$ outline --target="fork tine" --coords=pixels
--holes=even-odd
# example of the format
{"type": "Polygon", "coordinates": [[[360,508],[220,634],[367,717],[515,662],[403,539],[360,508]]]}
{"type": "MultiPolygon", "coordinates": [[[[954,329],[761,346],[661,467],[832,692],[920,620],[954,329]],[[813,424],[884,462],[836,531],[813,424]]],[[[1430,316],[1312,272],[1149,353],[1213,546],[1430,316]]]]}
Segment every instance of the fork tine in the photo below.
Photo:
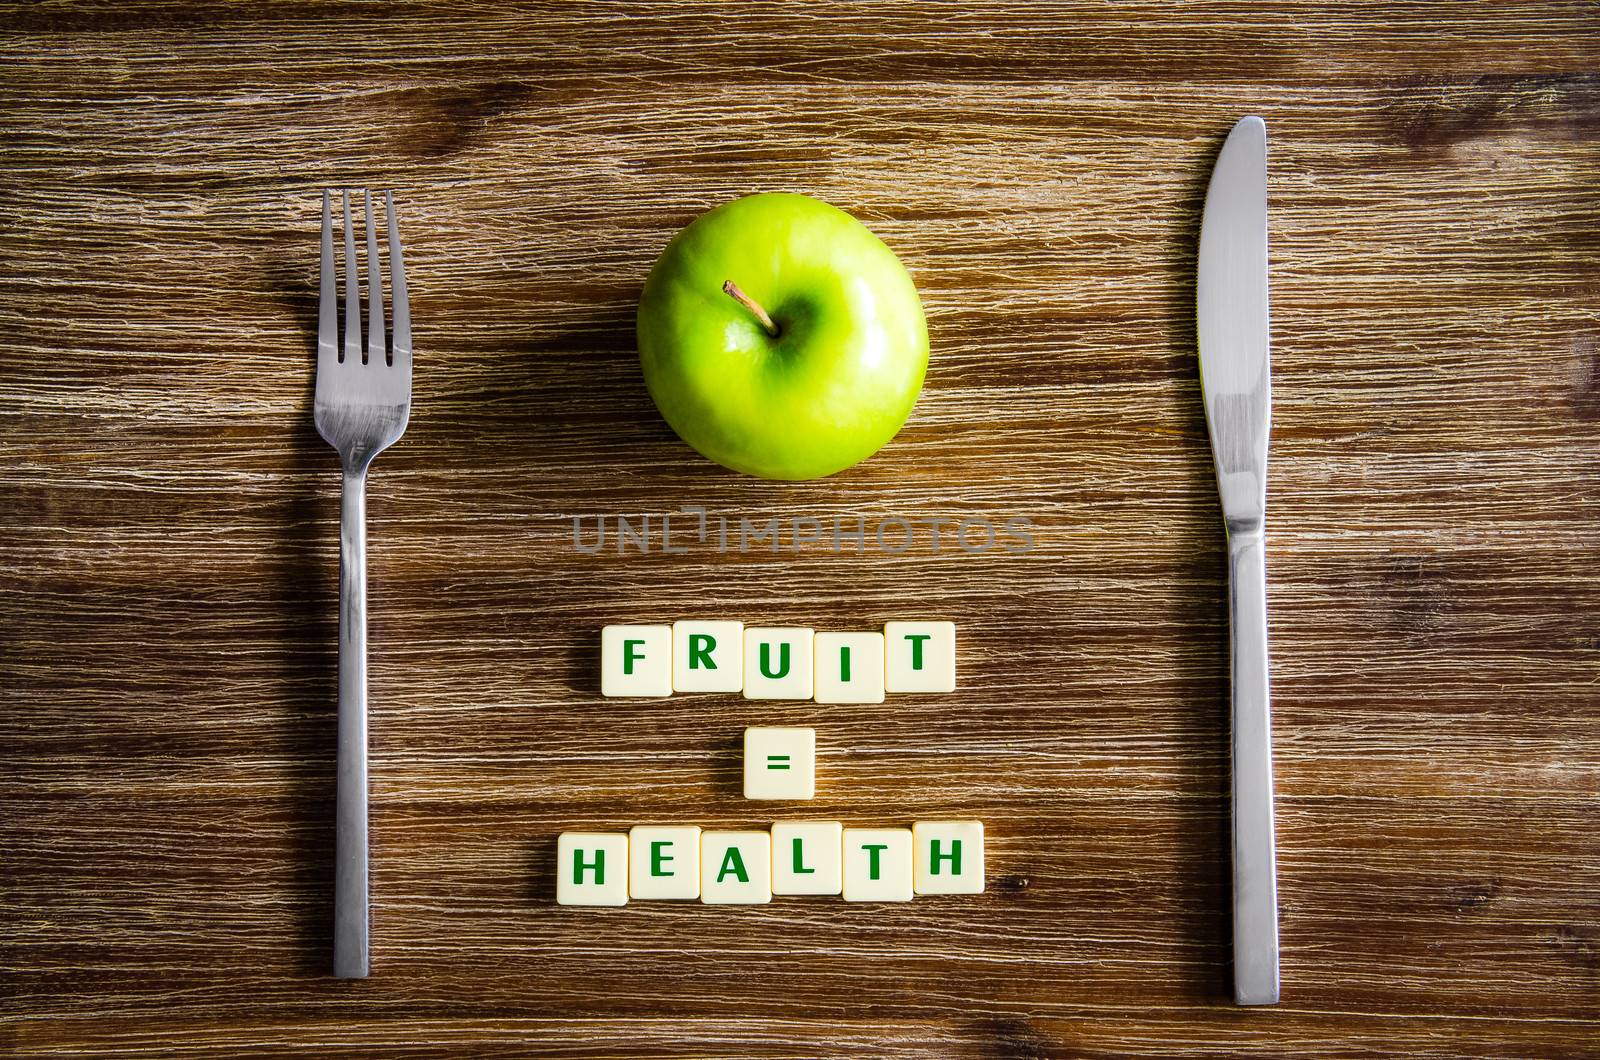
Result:
{"type": "Polygon", "coordinates": [[[343,198],[346,280],[344,361],[361,360],[361,340],[358,265],[352,222],[349,191],[344,191],[343,198]]]}
{"type": "Polygon", "coordinates": [[[386,192],[385,199],[391,272],[392,325],[393,335],[391,344],[394,367],[409,373],[411,369],[412,347],[408,293],[405,276],[402,244],[398,229],[398,221],[392,192],[386,192]]]}
{"type": "Polygon", "coordinates": [[[322,218],[318,351],[318,373],[326,371],[337,358],[337,301],[336,266],[334,262],[330,194],[324,189],[322,218]]]}
{"type": "Polygon", "coordinates": [[[386,362],[386,342],[382,291],[383,287],[378,245],[370,189],[364,193],[368,265],[368,284],[369,310],[367,344],[367,364],[382,364],[386,362]]]}

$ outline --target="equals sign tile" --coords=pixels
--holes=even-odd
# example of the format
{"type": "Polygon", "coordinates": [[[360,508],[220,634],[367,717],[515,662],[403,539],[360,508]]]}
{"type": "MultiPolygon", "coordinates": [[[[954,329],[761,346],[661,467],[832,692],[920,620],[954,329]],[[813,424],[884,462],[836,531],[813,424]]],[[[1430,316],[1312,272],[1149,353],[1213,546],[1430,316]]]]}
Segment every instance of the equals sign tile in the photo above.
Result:
{"type": "Polygon", "coordinates": [[[768,770],[790,770],[790,755],[767,755],[768,770]]]}

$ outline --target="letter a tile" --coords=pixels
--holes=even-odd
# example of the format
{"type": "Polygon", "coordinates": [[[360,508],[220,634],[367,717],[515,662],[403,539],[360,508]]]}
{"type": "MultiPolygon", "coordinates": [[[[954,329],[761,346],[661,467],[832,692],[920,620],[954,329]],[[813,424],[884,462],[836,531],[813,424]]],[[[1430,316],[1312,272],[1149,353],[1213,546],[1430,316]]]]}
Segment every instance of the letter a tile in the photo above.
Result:
{"type": "Polygon", "coordinates": [[[706,904],[768,904],[772,899],[770,832],[706,831],[702,836],[701,871],[701,901],[706,904]]]}

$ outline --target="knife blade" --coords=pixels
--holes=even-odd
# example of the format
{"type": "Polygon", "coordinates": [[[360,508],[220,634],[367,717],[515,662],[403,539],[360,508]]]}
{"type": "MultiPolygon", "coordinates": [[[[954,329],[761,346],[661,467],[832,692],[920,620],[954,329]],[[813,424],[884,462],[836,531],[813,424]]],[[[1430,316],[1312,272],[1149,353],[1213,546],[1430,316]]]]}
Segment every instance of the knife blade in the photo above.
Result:
{"type": "Polygon", "coordinates": [[[1234,987],[1236,1004],[1271,1004],[1279,1001],[1279,955],[1271,751],[1264,526],[1270,407],[1270,355],[1267,262],[1266,129],[1261,117],[1247,116],[1234,125],[1215,164],[1204,207],[1197,271],[1197,314],[1201,384],[1228,544],[1229,560],[1234,987]]]}

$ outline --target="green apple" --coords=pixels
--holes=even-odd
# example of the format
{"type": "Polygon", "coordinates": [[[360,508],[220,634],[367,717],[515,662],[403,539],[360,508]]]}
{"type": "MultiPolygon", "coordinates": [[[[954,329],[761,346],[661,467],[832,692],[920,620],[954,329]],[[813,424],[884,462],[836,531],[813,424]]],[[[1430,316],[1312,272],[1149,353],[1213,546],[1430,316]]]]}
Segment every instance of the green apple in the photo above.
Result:
{"type": "Polygon", "coordinates": [[[810,480],[850,467],[878,450],[898,432],[915,404],[926,370],[929,347],[925,319],[913,281],[897,257],[861,223],[836,207],[800,194],[770,193],[746,196],[705,213],[671,241],[647,279],[638,311],[638,343],[645,382],[658,408],[679,437],[708,458],[734,470],[771,479],[810,480]]]}

